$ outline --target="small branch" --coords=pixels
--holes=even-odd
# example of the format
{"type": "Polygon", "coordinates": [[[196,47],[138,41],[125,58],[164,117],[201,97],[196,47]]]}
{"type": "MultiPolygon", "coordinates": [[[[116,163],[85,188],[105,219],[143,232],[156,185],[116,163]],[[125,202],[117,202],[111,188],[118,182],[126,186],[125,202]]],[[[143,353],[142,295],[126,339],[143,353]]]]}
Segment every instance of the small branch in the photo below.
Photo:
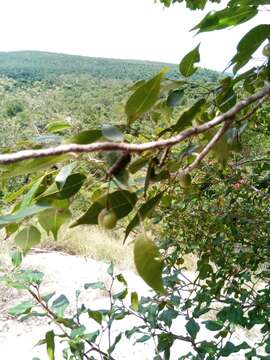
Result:
{"type": "Polygon", "coordinates": [[[245,185],[260,195],[264,197],[269,198],[270,196],[270,194],[263,191],[262,191],[254,186],[252,185],[245,184],[245,185]]]}
{"type": "Polygon", "coordinates": [[[231,165],[234,168],[236,168],[248,163],[263,162],[270,162],[270,158],[266,158],[262,157],[264,158],[247,159],[247,160],[240,161],[236,163],[231,165]]]}
{"type": "Polygon", "coordinates": [[[163,168],[161,167],[163,167],[168,156],[170,151],[170,147],[167,147],[163,154],[162,155],[161,159],[160,160],[159,167],[163,168]]]}
{"type": "Polygon", "coordinates": [[[270,94],[270,84],[268,84],[260,91],[240,101],[228,111],[216,117],[210,121],[201,125],[188,129],[173,137],[166,139],[139,144],[101,142],[87,145],[71,144],[66,144],[50,148],[38,150],[25,150],[13,153],[0,155],[0,164],[10,164],[29,159],[41,158],[45,157],[61,155],[69,153],[86,153],[116,150],[137,153],[141,153],[147,150],[150,150],[166,148],[173,146],[194,135],[201,134],[218,125],[229,120],[233,120],[239,112],[251,104],[261,99],[266,100],[270,94]]]}
{"type": "Polygon", "coordinates": [[[242,122],[249,119],[252,115],[254,115],[257,111],[262,105],[265,101],[269,95],[264,96],[266,97],[261,98],[251,111],[243,117],[240,119],[236,121],[238,122],[242,122]]]}
{"type": "Polygon", "coordinates": [[[183,175],[187,174],[194,170],[207,155],[209,152],[217,143],[230,126],[231,122],[232,121],[228,121],[226,122],[225,122],[222,128],[220,128],[211,140],[198,155],[194,161],[187,167],[184,169],[179,171],[175,174],[176,176],[183,175]]]}
{"type": "Polygon", "coordinates": [[[107,173],[108,177],[112,177],[118,175],[121,171],[125,170],[125,169],[130,162],[131,161],[131,157],[130,153],[126,152],[124,152],[121,156],[111,167],[108,171],[107,173]]]}

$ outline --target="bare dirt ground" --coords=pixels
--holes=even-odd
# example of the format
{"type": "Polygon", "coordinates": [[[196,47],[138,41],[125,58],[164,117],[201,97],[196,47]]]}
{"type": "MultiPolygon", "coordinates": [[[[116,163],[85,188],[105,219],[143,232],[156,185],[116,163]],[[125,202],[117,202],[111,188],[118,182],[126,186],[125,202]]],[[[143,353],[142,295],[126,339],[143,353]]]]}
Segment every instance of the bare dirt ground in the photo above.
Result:
{"type": "MultiPolygon", "coordinates": [[[[82,257],[54,253],[31,254],[26,257],[24,266],[39,270],[46,274],[41,288],[44,294],[52,292],[57,289],[57,295],[65,294],[70,301],[71,305],[69,311],[71,311],[75,303],[75,293],[77,289],[82,290],[85,283],[102,281],[108,284],[109,280],[107,273],[108,264],[87,259],[82,257]]],[[[43,360],[47,359],[45,346],[33,347],[41,339],[42,339],[47,331],[54,327],[52,324],[48,324],[48,320],[44,318],[34,318],[21,322],[7,315],[7,310],[21,301],[28,299],[28,296],[22,292],[7,289],[2,287],[0,290],[0,360],[30,360],[36,356],[43,360]]],[[[94,310],[108,307],[108,299],[101,290],[88,290],[81,293],[80,297],[80,301],[94,310]]],[[[151,359],[152,347],[141,345],[134,352],[133,342],[126,340],[115,353],[116,359],[137,359],[136,353],[143,351],[146,357],[144,359],[151,359]]],[[[130,271],[123,273],[125,277],[130,285],[130,290],[146,294],[149,289],[140,278],[130,271]]],[[[124,320],[118,329],[114,329],[113,334],[118,334],[118,330],[124,330],[133,326],[124,320]]],[[[58,352],[56,359],[61,360],[61,354],[58,352]]]]}
{"type": "MultiPolygon", "coordinates": [[[[70,299],[70,312],[75,305],[75,291],[78,289],[83,289],[83,285],[90,282],[103,281],[108,284],[109,279],[106,271],[108,264],[77,256],[66,255],[54,252],[50,253],[41,253],[31,254],[26,257],[24,266],[39,270],[45,273],[44,283],[41,287],[43,294],[49,293],[56,290],[58,295],[64,294],[70,299]]],[[[46,349],[44,345],[40,346],[34,346],[40,339],[44,338],[45,332],[55,327],[44,318],[31,319],[21,322],[7,315],[7,310],[16,304],[21,300],[26,300],[26,295],[22,292],[11,290],[1,287],[0,290],[0,360],[30,360],[37,356],[42,360],[47,360],[46,349]]],[[[134,345],[134,340],[129,340],[124,337],[114,354],[114,358],[118,360],[134,360],[132,359],[148,360],[153,359],[154,349],[154,345],[150,342],[134,345]]],[[[101,290],[88,290],[81,293],[80,297],[80,301],[93,310],[108,307],[108,299],[101,290]]],[[[149,289],[141,279],[131,271],[124,271],[123,274],[128,282],[130,291],[136,291],[141,295],[148,295],[149,289]]],[[[119,330],[131,329],[137,322],[127,318],[116,323],[113,329],[113,336],[117,335],[119,330]]],[[[172,360],[177,359],[190,350],[188,344],[184,343],[179,343],[179,345],[174,346],[172,350],[172,360]]],[[[180,318],[174,326],[176,332],[185,334],[184,323],[180,318]]],[[[235,334],[236,343],[249,340],[241,330],[235,334]]],[[[86,325],[90,327],[89,331],[97,330],[92,322],[86,325]]],[[[239,354],[235,357],[231,355],[230,359],[244,359],[244,356],[239,354]]],[[[56,360],[62,360],[61,350],[56,353],[56,360]]],[[[209,338],[209,334],[206,329],[202,334],[204,339],[209,338]]]]}

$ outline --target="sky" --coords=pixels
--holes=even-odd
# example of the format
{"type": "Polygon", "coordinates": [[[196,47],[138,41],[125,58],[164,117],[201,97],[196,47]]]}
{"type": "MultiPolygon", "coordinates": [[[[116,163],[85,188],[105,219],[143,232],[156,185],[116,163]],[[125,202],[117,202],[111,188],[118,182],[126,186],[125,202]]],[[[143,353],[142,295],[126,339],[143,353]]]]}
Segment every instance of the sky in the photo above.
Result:
{"type": "MultiPolygon", "coordinates": [[[[198,23],[204,14],[215,7],[210,5],[206,11],[191,12],[182,4],[178,4],[168,9],[159,4],[154,4],[154,0],[0,0],[0,32],[1,36],[0,51],[35,50],[100,57],[127,59],[149,60],[173,63],[178,63],[184,55],[201,42],[201,66],[217,70],[223,70],[233,55],[238,41],[250,28],[250,24],[244,24],[234,29],[219,31],[195,36],[195,32],[188,31],[198,23]]],[[[256,21],[252,21],[253,25],[262,22],[268,23],[266,12],[261,12],[256,21]]]]}

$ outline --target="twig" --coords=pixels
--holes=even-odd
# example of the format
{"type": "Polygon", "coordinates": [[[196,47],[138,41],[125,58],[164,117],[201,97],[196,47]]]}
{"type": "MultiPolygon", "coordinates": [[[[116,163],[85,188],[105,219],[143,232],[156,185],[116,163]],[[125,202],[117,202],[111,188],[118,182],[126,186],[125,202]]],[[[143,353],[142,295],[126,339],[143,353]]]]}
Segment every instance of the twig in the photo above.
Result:
{"type": "Polygon", "coordinates": [[[238,122],[242,122],[249,119],[250,117],[256,113],[256,112],[261,106],[265,101],[268,96],[266,95],[265,97],[261,98],[251,111],[243,117],[240,119],[236,121],[238,122]]]}
{"type": "Polygon", "coordinates": [[[207,155],[209,152],[215,145],[220,139],[229,127],[231,123],[231,121],[227,121],[218,131],[211,140],[197,156],[196,158],[189,166],[182,170],[178,171],[175,175],[177,176],[187,174],[194,170],[207,155]]]}
{"type": "Polygon", "coordinates": [[[252,185],[244,184],[254,191],[260,195],[264,197],[265,197],[269,198],[270,196],[270,194],[263,191],[262,191],[254,186],[252,185]]]}
{"type": "Polygon", "coordinates": [[[113,143],[109,142],[101,142],[87,145],[73,144],[66,144],[45,149],[35,150],[25,150],[13,153],[0,155],[0,164],[10,164],[29,159],[40,158],[65,154],[70,153],[86,153],[116,150],[139,153],[149,150],[165,148],[178,144],[189,137],[203,133],[220,124],[229,120],[233,120],[239,112],[251,104],[261,99],[266,100],[270,94],[270,84],[268,84],[260,91],[240,101],[228,111],[216,117],[210,121],[201,125],[187,129],[179,134],[168,139],[149,142],[142,144],[113,143]]]}
{"type": "Polygon", "coordinates": [[[168,156],[169,155],[170,147],[167,147],[163,154],[162,155],[161,159],[160,160],[159,167],[163,168],[161,167],[163,167],[168,156]]]}
{"type": "Polygon", "coordinates": [[[261,158],[249,159],[237,162],[231,165],[234,168],[236,168],[243,165],[248,163],[259,162],[270,162],[270,158],[266,158],[265,157],[261,158]]]}

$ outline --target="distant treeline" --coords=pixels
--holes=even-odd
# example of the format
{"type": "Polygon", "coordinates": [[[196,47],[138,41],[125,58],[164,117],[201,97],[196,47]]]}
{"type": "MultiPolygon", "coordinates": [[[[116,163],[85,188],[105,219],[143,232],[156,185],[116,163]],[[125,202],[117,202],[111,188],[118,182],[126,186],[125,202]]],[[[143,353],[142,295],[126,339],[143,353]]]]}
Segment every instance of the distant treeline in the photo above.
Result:
{"type": "MultiPolygon", "coordinates": [[[[76,75],[86,74],[95,77],[105,79],[114,79],[135,81],[144,78],[150,77],[159,71],[164,65],[168,66],[171,70],[168,76],[175,78],[179,78],[179,74],[177,65],[160,63],[156,62],[109,59],[101,58],[96,58],[34,51],[21,51],[17,52],[0,52],[0,74],[19,81],[36,81],[48,79],[56,76],[69,74],[76,75]]],[[[201,68],[193,77],[194,80],[198,80],[210,82],[214,82],[221,76],[218,72],[201,68]]]]}

